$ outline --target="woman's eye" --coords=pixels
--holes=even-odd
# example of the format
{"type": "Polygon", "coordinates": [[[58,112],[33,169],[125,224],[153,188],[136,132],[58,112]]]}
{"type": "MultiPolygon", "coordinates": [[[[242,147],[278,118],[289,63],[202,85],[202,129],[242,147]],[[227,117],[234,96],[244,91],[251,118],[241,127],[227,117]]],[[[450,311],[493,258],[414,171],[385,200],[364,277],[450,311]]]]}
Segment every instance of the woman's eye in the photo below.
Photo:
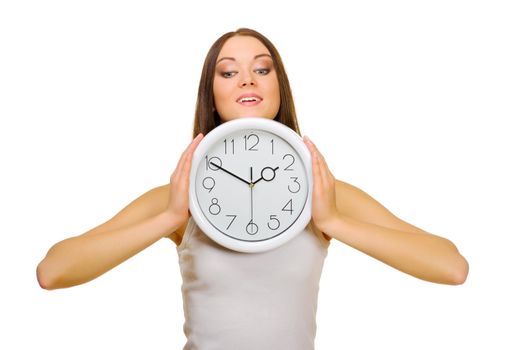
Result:
{"type": "Polygon", "coordinates": [[[222,76],[225,78],[229,78],[235,75],[236,73],[235,71],[232,71],[228,72],[222,72],[222,76]]]}
{"type": "Polygon", "coordinates": [[[268,74],[270,70],[265,68],[260,68],[262,69],[256,69],[255,71],[257,74],[264,75],[268,74]]]}

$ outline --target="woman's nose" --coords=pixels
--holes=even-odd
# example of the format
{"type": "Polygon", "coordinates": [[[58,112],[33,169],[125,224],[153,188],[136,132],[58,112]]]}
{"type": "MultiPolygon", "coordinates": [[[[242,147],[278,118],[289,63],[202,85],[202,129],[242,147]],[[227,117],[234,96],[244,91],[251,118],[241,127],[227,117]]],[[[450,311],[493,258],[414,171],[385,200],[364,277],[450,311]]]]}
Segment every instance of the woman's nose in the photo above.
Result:
{"type": "Polygon", "coordinates": [[[251,86],[255,86],[255,82],[250,73],[245,75],[241,75],[240,86],[241,87],[251,86]]]}

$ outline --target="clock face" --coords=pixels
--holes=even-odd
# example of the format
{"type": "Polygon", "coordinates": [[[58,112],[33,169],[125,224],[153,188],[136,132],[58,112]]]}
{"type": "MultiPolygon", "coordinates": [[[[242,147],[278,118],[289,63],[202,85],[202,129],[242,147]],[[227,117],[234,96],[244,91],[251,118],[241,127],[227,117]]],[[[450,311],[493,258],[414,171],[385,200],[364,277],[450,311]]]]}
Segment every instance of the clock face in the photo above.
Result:
{"type": "Polygon", "coordinates": [[[193,200],[197,201],[198,207],[206,221],[217,231],[228,238],[243,242],[260,242],[274,239],[285,232],[295,224],[307,206],[309,191],[309,184],[306,164],[294,147],[283,138],[272,132],[259,129],[240,129],[233,132],[225,134],[211,143],[209,148],[200,154],[195,174],[193,200]]]}

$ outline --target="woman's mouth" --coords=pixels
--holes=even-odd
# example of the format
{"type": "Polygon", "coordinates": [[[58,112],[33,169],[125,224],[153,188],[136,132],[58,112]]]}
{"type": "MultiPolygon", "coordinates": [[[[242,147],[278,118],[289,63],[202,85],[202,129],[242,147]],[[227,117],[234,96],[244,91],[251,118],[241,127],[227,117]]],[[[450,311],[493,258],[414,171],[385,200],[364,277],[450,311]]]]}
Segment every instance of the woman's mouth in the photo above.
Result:
{"type": "Polygon", "coordinates": [[[238,98],[236,102],[244,106],[255,106],[259,104],[262,100],[262,98],[256,95],[243,95],[238,98]]]}

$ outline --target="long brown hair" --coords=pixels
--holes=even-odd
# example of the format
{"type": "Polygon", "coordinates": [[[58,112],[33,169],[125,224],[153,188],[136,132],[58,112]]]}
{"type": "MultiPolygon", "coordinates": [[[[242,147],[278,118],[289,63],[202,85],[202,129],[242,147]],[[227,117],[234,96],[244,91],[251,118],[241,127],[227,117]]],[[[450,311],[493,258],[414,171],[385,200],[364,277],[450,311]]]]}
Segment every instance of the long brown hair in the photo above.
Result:
{"type": "Polygon", "coordinates": [[[297,120],[293,98],[287,75],[281,58],[277,50],[271,42],[264,36],[256,31],[246,28],[241,28],[235,31],[227,33],[218,38],[211,47],[205,59],[198,90],[193,131],[193,138],[201,132],[205,135],[217,126],[221,124],[221,119],[214,107],[214,98],[213,87],[215,68],[217,58],[223,46],[228,39],[235,36],[251,36],[259,40],[269,51],[271,55],[277,75],[280,92],[280,105],[279,110],[274,119],[289,127],[300,134],[300,131],[297,120]]]}

